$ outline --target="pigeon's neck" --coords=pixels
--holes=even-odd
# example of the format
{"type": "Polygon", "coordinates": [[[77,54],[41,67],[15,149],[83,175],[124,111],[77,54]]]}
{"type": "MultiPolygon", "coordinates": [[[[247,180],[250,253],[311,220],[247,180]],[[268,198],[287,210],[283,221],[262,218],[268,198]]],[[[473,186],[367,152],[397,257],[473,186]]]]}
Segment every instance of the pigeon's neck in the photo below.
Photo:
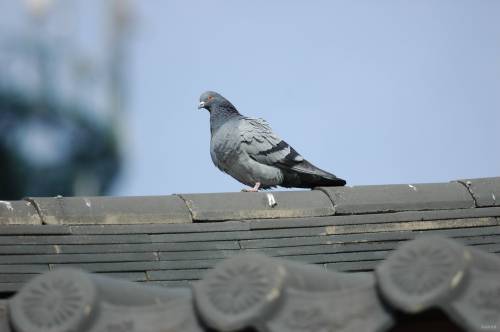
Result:
{"type": "Polygon", "coordinates": [[[212,134],[221,126],[229,120],[236,118],[241,117],[240,113],[233,107],[218,106],[210,110],[210,126],[212,134]]]}

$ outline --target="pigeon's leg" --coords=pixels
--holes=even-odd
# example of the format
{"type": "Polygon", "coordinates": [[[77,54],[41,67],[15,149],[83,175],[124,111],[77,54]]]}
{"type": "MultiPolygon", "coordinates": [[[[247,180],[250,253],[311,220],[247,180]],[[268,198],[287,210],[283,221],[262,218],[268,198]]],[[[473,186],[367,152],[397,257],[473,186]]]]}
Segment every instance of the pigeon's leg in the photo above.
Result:
{"type": "Polygon", "coordinates": [[[255,186],[252,188],[246,188],[241,191],[248,192],[258,192],[261,184],[260,182],[256,182],[255,186]]]}

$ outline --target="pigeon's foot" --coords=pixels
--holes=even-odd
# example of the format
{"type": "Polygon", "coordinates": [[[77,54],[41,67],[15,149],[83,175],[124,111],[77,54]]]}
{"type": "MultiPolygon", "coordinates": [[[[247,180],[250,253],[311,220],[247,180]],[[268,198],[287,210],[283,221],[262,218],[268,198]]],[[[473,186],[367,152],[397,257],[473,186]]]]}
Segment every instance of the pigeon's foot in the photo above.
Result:
{"type": "Polygon", "coordinates": [[[258,192],[261,184],[260,182],[257,182],[253,188],[245,188],[241,190],[244,192],[258,192]]]}

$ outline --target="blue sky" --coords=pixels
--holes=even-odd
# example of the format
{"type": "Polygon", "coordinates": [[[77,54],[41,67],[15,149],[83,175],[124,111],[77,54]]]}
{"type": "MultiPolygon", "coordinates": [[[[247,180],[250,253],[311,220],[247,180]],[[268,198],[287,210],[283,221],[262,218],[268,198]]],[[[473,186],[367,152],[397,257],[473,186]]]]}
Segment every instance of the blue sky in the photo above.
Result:
{"type": "MultiPolygon", "coordinates": [[[[500,1],[496,0],[348,0],[285,1],[183,0],[146,1],[130,0],[136,11],[130,46],[128,80],[128,106],[123,119],[124,149],[126,153],[125,169],[111,194],[118,195],[153,195],[177,193],[238,191],[244,186],[218,170],[212,163],[209,152],[209,113],[197,108],[199,95],[206,90],[214,90],[225,96],[245,115],[266,118],[277,133],[311,162],[347,180],[349,185],[437,182],[466,178],[500,176],[500,1]]],[[[51,30],[64,35],[78,25],[81,43],[97,55],[106,51],[106,4],[102,0],[54,1],[53,5],[66,29],[54,24],[51,30]]],[[[0,32],[21,31],[22,3],[0,1],[0,32]]],[[[77,95],[99,95],[105,87],[93,82],[76,91],[77,95]]]]}
{"type": "Polygon", "coordinates": [[[215,90],[227,97],[244,115],[266,118],[277,133],[313,163],[346,179],[350,185],[433,182],[500,175],[500,19],[500,2],[492,0],[390,1],[187,1],[137,2],[138,20],[133,42],[129,116],[127,120],[128,165],[115,194],[132,195],[167,194],[185,192],[219,192],[240,190],[242,185],[216,169],[210,160],[208,112],[195,109],[199,95],[206,90],[215,90]]]}

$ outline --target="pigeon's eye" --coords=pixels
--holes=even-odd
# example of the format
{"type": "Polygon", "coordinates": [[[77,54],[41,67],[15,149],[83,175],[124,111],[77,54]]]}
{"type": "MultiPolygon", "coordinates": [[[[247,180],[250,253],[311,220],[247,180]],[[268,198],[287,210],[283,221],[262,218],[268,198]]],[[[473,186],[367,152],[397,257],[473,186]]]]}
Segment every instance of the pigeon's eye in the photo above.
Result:
{"type": "Polygon", "coordinates": [[[208,99],[209,100],[213,99],[213,96],[208,96],[207,100],[208,99]]]}

